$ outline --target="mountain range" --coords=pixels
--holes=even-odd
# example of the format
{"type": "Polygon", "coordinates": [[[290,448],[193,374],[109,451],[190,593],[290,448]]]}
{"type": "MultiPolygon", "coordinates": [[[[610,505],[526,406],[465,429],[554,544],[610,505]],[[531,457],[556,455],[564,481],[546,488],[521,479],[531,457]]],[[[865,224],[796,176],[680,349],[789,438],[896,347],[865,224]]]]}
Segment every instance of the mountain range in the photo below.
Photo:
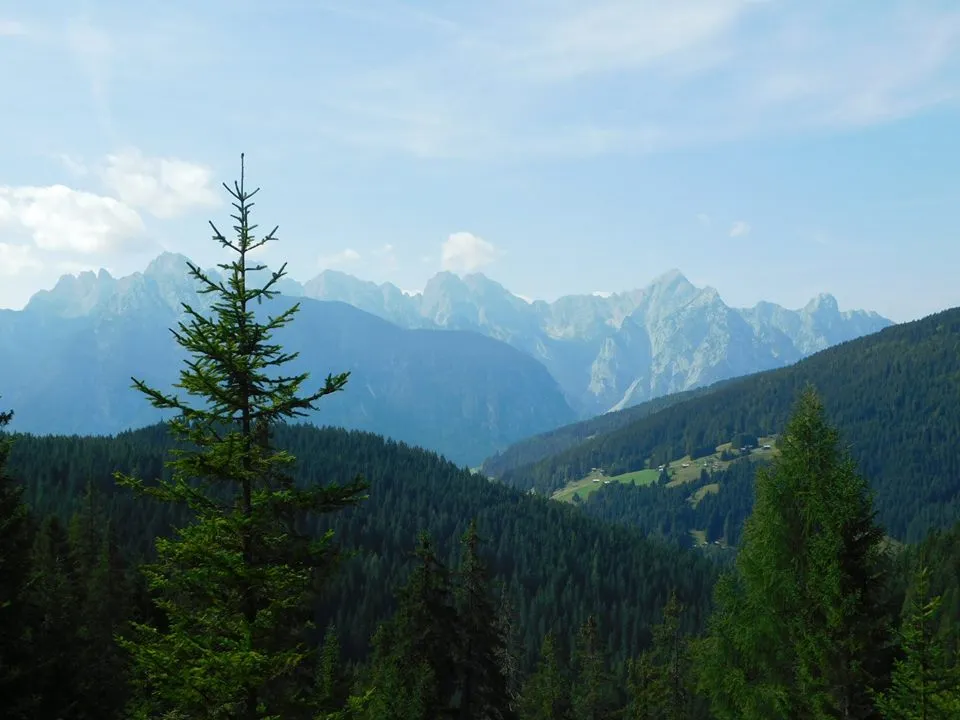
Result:
{"type": "MultiPolygon", "coordinates": [[[[277,287],[285,297],[300,299],[303,313],[278,339],[301,354],[298,363],[316,377],[343,370],[353,372],[347,393],[327,399],[311,421],[370,431],[438,451],[457,462],[473,465],[521,439],[589,416],[733,377],[789,364],[811,353],[892,324],[873,312],[839,310],[833,296],[821,295],[796,312],[766,302],[745,310],[728,308],[712,288],[696,288],[677,270],[666,274],[644,289],[609,295],[569,295],[554,302],[526,301],[480,273],[461,277],[445,271],[432,278],[421,293],[409,294],[389,283],[378,285],[329,269],[303,285],[285,276],[277,287]]],[[[183,356],[167,330],[183,317],[181,303],[204,307],[209,296],[198,296],[183,255],[162,253],[143,272],[117,278],[104,270],[63,276],[53,288],[36,293],[22,311],[0,311],[0,378],[5,378],[4,401],[17,409],[16,430],[44,433],[108,434],[154,422],[158,413],[128,385],[132,375],[165,388],[175,382],[183,356]]]]}
{"type": "MultiPolygon", "coordinates": [[[[310,371],[315,386],[329,373],[352,372],[345,392],[322,399],[318,412],[305,418],[314,423],[365,430],[440,452],[458,463],[477,465],[483,458],[521,438],[577,419],[558,386],[541,363],[511,346],[476,333],[402,328],[344,303],[301,299],[301,311],[292,324],[278,331],[275,339],[299,356],[290,366],[293,371],[310,371]]],[[[167,254],[155,259],[144,272],[117,279],[105,271],[63,277],[51,291],[38,292],[22,311],[0,311],[0,389],[4,405],[16,411],[13,428],[22,432],[93,435],[109,434],[154,423],[162,417],[140,393],[130,388],[132,375],[162,389],[171,389],[186,356],[168,330],[183,318],[181,302],[204,308],[210,295],[197,296],[195,280],[188,276],[185,258],[167,254]]],[[[264,303],[256,312],[276,314],[292,302],[283,296],[264,303]]]]}
{"type": "Polygon", "coordinates": [[[661,276],[645,288],[607,295],[567,295],[553,302],[526,301],[480,273],[460,277],[447,271],[436,274],[419,294],[406,294],[390,282],[379,285],[328,269],[301,287],[305,297],[345,302],[404,327],[472,330],[511,344],[542,362],[561,386],[569,402],[583,418],[635,405],[650,399],[706,385],[722,380],[791,364],[824,348],[881,330],[893,323],[872,311],[840,311],[835,297],[823,293],[795,311],[765,301],[745,310],[728,307],[713,287],[697,288],[676,269],[661,276]]]}

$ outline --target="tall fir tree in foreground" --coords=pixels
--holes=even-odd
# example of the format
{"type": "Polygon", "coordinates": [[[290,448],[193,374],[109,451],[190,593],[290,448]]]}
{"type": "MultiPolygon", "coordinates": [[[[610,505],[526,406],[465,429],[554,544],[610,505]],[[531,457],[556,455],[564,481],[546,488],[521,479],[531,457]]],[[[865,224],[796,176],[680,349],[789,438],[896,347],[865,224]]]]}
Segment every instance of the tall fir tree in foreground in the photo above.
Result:
{"type": "Polygon", "coordinates": [[[156,540],[157,562],[144,568],[155,600],[167,619],[163,625],[139,624],[123,644],[133,657],[136,694],[132,709],[136,718],[313,718],[319,698],[313,684],[312,654],[305,635],[310,626],[310,602],[319,574],[329,568],[333,553],[330,534],[316,539],[303,532],[305,515],[334,511],[360,501],[364,486],[359,478],[351,484],[296,488],[290,470],[294,457],[274,446],[271,430],[276,424],[306,414],[323,397],[343,390],[349,374],[328,375],[321,389],[306,395],[301,390],[309,374],[283,375],[282,367],[296,358],[271,340],[275,332],[292,321],[299,304],[259,322],[253,306],[278,294],[272,287],[285,275],[285,264],[258,288],[249,275],[266,267],[249,263],[250,253],[275,239],[276,229],[257,240],[250,217],[255,191],[246,190],[242,155],[241,179],[232,186],[224,185],[235,209],[234,239],[227,239],[212,222],[213,239],[235,257],[220,265],[222,280],[188,262],[189,272],[200,286],[198,293],[214,296],[209,317],[187,304],[173,337],[191,355],[176,386],[195,401],[159,391],[134,378],[134,385],[159,409],[177,412],[169,427],[182,446],[174,452],[172,480],[152,483],[117,473],[117,482],[158,500],[188,506],[192,520],[171,537],[156,540]]]}
{"type": "Polygon", "coordinates": [[[779,444],[781,452],[771,469],[758,471],[754,511],[745,526],[735,572],[720,579],[716,589],[716,607],[698,657],[702,689],[709,695],[713,712],[719,720],[775,720],[779,718],[878,718],[870,693],[889,653],[889,608],[884,604],[882,532],[874,521],[869,492],[848,454],[841,448],[837,431],[826,423],[823,408],[813,389],[806,389],[779,444]]]}

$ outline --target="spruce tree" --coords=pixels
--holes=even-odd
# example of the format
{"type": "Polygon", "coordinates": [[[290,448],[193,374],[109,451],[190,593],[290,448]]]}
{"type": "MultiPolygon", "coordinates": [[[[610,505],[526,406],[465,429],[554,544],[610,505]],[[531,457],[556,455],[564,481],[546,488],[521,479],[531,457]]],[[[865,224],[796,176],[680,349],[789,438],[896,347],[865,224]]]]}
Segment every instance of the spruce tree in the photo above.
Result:
{"type": "Polygon", "coordinates": [[[655,665],[651,651],[645,651],[638,658],[629,660],[627,666],[627,689],[628,703],[623,714],[624,720],[661,720],[663,704],[662,693],[662,671],[655,665]]]}
{"type": "Polygon", "coordinates": [[[339,635],[336,626],[331,624],[326,630],[316,666],[315,679],[319,708],[325,712],[333,712],[341,708],[346,695],[345,689],[348,687],[342,663],[339,635]]]}
{"type": "Polygon", "coordinates": [[[199,293],[214,297],[208,316],[184,302],[184,318],[171,333],[190,356],[175,386],[194,400],[163,392],[134,378],[134,385],[156,408],[177,413],[168,426],[180,443],[171,462],[173,478],[152,483],[118,473],[116,481],[155,499],[188,507],[192,518],[171,537],[156,540],[157,561],[145,569],[157,605],[165,615],[164,624],[140,623],[123,644],[133,655],[137,694],[132,709],[136,717],[177,716],[244,719],[312,717],[316,704],[307,638],[313,589],[319,572],[330,566],[330,534],[315,538],[303,530],[308,515],[341,509],[358,501],[364,485],[359,479],[351,484],[297,487],[290,473],[293,456],[275,447],[271,431],[278,423],[307,414],[321,398],[343,390],[349,374],[329,375],[319,391],[302,394],[308,373],[285,375],[282,367],[297,357],[271,340],[274,333],[294,319],[299,303],[261,322],[254,314],[254,305],[275,297],[275,285],[285,274],[285,264],[258,287],[250,276],[267,268],[251,264],[250,254],[274,239],[277,228],[258,240],[250,216],[257,190],[247,191],[241,155],[241,179],[232,186],[223,185],[232,198],[235,238],[227,239],[212,222],[213,239],[234,258],[220,265],[222,278],[188,262],[189,274],[199,283],[199,293]]]}
{"type": "Polygon", "coordinates": [[[13,411],[0,412],[0,697],[4,698],[5,710],[11,718],[30,717],[28,708],[30,693],[30,648],[25,633],[25,624],[28,620],[27,587],[30,574],[31,535],[30,516],[22,497],[22,488],[7,472],[6,465],[12,445],[12,438],[3,432],[13,417],[13,411]]]}
{"type": "Polygon", "coordinates": [[[457,663],[459,656],[457,619],[454,596],[448,570],[439,559],[429,536],[421,533],[416,551],[417,563],[407,583],[400,591],[397,611],[392,619],[380,627],[375,635],[371,677],[372,698],[367,708],[367,716],[372,719],[390,717],[399,720],[433,720],[457,717],[453,702],[457,689],[457,663]]]}
{"type": "Polygon", "coordinates": [[[36,535],[32,552],[29,598],[32,613],[30,645],[35,658],[30,679],[30,687],[33,693],[33,705],[30,717],[52,719],[78,716],[81,678],[77,670],[82,657],[80,649],[79,624],[80,615],[75,591],[76,573],[66,529],[54,514],[45,518],[36,535]]]}
{"type": "Polygon", "coordinates": [[[607,666],[607,660],[603,644],[599,636],[599,627],[595,616],[590,616],[578,632],[573,661],[574,675],[571,702],[573,720],[600,720],[611,717],[614,705],[612,693],[612,685],[607,666]]]}
{"type": "Polygon", "coordinates": [[[77,702],[75,718],[106,718],[115,716],[122,708],[128,695],[126,659],[115,640],[116,634],[123,631],[132,611],[130,597],[132,593],[125,566],[99,494],[89,482],[78,510],[72,517],[68,532],[71,559],[75,574],[73,593],[78,618],[77,635],[77,702]]]}
{"type": "Polygon", "coordinates": [[[499,632],[487,569],[479,554],[480,541],[474,519],[462,539],[464,553],[457,591],[457,601],[460,657],[458,662],[459,716],[462,720],[500,720],[513,717],[510,707],[512,698],[508,695],[506,679],[501,669],[500,660],[505,643],[499,632]]]}
{"type": "Polygon", "coordinates": [[[950,666],[936,633],[937,623],[941,600],[940,596],[930,597],[929,569],[922,561],[914,577],[914,584],[900,632],[903,657],[895,662],[889,690],[878,694],[876,703],[885,720],[946,720],[960,717],[960,668],[950,666]]]}
{"type": "Polygon", "coordinates": [[[691,661],[687,639],[680,630],[680,615],[683,609],[678,599],[675,591],[672,591],[664,608],[662,622],[653,629],[653,651],[654,661],[657,665],[657,679],[658,691],[656,695],[659,702],[660,716],[666,720],[682,720],[690,716],[691,700],[690,684],[691,674],[691,661]]]}
{"type": "Polygon", "coordinates": [[[563,670],[553,633],[547,633],[543,640],[537,668],[525,681],[518,704],[520,720],[565,720],[570,717],[570,697],[568,683],[563,670]]]}
{"type": "Polygon", "coordinates": [[[521,671],[520,662],[521,642],[519,634],[519,618],[514,605],[513,595],[509,586],[504,582],[501,587],[497,610],[497,631],[502,641],[498,653],[498,663],[500,671],[504,678],[509,710],[513,713],[517,713],[521,687],[521,671]]]}
{"type": "Polygon", "coordinates": [[[713,713],[721,720],[768,720],[778,718],[876,718],[869,691],[889,650],[888,609],[883,603],[883,531],[875,524],[866,482],[858,475],[847,451],[840,446],[838,432],[826,422],[822,405],[812,389],[805,390],[779,444],[781,452],[770,469],[757,472],[755,508],[744,529],[735,572],[721,578],[716,587],[715,608],[700,655],[701,687],[710,697],[713,713]]]}

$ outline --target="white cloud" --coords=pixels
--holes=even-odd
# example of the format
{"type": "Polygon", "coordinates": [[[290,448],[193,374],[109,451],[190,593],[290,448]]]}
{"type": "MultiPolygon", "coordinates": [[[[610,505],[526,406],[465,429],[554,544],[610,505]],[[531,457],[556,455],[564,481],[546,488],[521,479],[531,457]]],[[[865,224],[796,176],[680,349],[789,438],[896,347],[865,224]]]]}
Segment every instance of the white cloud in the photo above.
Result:
{"type": "Polygon", "coordinates": [[[696,217],[701,226],[707,228],[711,227],[712,223],[710,216],[704,213],[698,213],[696,217]]]}
{"type": "Polygon", "coordinates": [[[332,255],[322,256],[318,259],[318,266],[323,269],[334,269],[346,266],[359,261],[362,257],[358,252],[350,248],[345,249],[332,255]]]}
{"type": "Polygon", "coordinates": [[[135,210],[117,199],[72,189],[63,185],[42,187],[0,187],[0,227],[26,233],[40,250],[70,252],[89,255],[98,253],[122,251],[142,245],[144,226],[141,218],[135,210]]]}
{"type": "Polygon", "coordinates": [[[0,243],[0,276],[15,277],[27,271],[42,269],[42,264],[36,256],[32,246],[25,244],[18,244],[0,243]]]}
{"type": "Polygon", "coordinates": [[[54,156],[70,174],[77,176],[85,176],[89,173],[89,169],[83,161],[66,153],[62,153],[54,156]]]}
{"type": "Polygon", "coordinates": [[[490,264],[500,256],[501,252],[489,242],[469,232],[457,232],[450,235],[442,245],[441,258],[441,266],[443,270],[470,273],[490,264]]]}
{"type": "Polygon", "coordinates": [[[182,215],[195,208],[215,206],[220,202],[212,186],[214,173],[208,167],[175,158],[153,158],[144,156],[138,149],[128,149],[120,153],[106,156],[106,165],[102,172],[103,181],[121,200],[133,207],[141,208],[159,218],[170,218],[182,215]]]}
{"type": "Polygon", "coordinates": [[[608,298],[614,294],[610,291],[594,291],[591,295],[603,298],[608,298]]]}
{"type": "Polygon", "coordinates": [[[526,61],[525,71],[535,76],[554,78],[567,78],[582,75],[644,68],[671,56],[693,51],[727,30],[752,3],[748,0],[674,0],[668,3],[658,0],[608,0],[604,2],[567,5],[572,11],[555,13],[553,18],[540,16],[544,22],[534,24],[532,42],[513,55],[512,61],[526,61]]]}
{"type": "Polygon", "coordinates": [[[747,236],[751,231],[751,226],[747,221],[739,220],[733,223],[728,233],[729,237],[733,238],[747,236]]]}
{"type": "Polygon", "coordinates": [[[15,20],[5,19],[0,19],[0,36],[22,36],[27,34],[26,26],[21,22],[15,20]]]}

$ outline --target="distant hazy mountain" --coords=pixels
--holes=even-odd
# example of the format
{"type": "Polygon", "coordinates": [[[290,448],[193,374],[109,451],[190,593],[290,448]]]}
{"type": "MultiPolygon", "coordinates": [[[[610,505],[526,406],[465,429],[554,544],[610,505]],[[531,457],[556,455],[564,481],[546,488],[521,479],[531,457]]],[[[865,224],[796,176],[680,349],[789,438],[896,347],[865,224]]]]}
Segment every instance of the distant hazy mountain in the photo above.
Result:
{"type": "Polygon", "coordinates": [[[746,310],[727,307],[713,288],[696,288],[678,270],[669,271],[645,288],[603,297],[592,295],[569,295],[550,303],[540,301],[529,303],[479,273],[461,278],[445,271],[432,278],[421,293],[409,296],[390,283],[379,285],[328,269],[302,287],[306,297],[345,302],[403,326],[473,330],[504,341],[540,360],[561,386],[570,402],[584,416],[627,407],[653,398],[760,371],[788,365],[830,346],[881,330],[893,323],[871,311],[840,311],[832,295],[820,295],[800,310],[789,310],[766,301],[746,310]]]}
{"type": "MultiPolygon", "coordinates": [[[[477,464],[485,457],[519,439],[577,419],[560,388],[541,363],[509,345],[479,334],[403,328],[347,304],[302,298],[302,310],[292,325],[277,334],[286,349],[300,351],[299,368],[311,371],[313,383],[320,383],[328,372],[352,371],[346,392],[324,399],[313,422],[366,430],[442,452],[458,463],[477,464]]],[[[164,388],[176,381],[184,355],[168,331],[181,316],[181,301],[203,308],[209,296],[199,296],[181,255],[163,254],[143,272],[116,279],[105,271],[63,277],[52,290],[37,293],[23,311],[0,311],[0,391],[3,406],[16,409],[14,429],[27,432],[67,434],[107,434],[156,422],[160,415],[130,384],[132,375],[164,388]]],[[[280,298],[263,306],[273,314],[293,301],[280,298]]],[[[303,294],[299,284],[285,280],[281,287],[287,295],[303,294]]]]}

